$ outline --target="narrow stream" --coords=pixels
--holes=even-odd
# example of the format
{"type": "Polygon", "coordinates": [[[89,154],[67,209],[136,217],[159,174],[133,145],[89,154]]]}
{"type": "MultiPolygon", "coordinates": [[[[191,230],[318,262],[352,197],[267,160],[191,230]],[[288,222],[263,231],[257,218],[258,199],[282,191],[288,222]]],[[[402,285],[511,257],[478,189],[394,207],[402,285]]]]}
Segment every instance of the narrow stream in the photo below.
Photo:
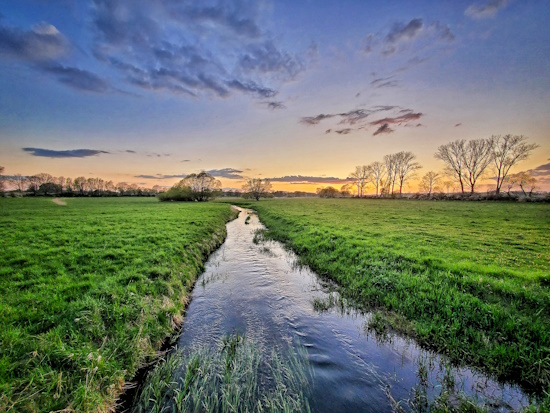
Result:
{"type": "Polygon", "coordinates": [[[496,412],[515,411],[528,404],[528,399],[518,388],[499,384],[470,369],[450,367],[441,357],[421,349],[410,340],[393,335],[381,337],[367,328],[371,315],[340,306],[326,306],[335,296],[313,271],[296,266],[296,256],[284,249],[281,244],[270,241],[253,242],[256,230],[264,228],[253,211],[241,209],[239,218],[227,224],[227,240],[209,259],[204,272],[198,280],[185,318],[184,329],[178,344],[178,348],[206,347],[215,345],[223,335],[235,333],[251,338],[269,351],[283,343],[292,347],[308,349],[297,353],[307,358],[313,375],[309,402],[313,412],[391,412],[396,402],[406,410],[414,388],[422,387],[430,400],[437,397],[450,377],[457,394],[464,394],[496,412]]]}

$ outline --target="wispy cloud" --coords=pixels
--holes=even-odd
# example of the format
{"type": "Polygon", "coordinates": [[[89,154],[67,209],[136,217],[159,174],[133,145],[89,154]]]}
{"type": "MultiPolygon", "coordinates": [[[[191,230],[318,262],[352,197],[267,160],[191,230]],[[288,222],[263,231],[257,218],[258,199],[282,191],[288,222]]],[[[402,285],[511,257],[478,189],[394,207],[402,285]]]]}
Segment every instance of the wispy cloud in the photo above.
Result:
{"type": "Polygon", "coordinates": [[[279,101],[266,101],[261,103],[265,104],[270,110],[286,109],[286,107],[283,102],[279,101]]]}
{"type": "Polygon", "coordinates": [[[46,65],[40,67],[42,71],[53,75],[62,83],[74,89],[84,91],[100,93],[104,93],[113,90],[107,82],[91,72],[77,68],[71,67],[67,67],[57,64],[52,65],[46,65]]]}
{"type": "Polygon", "coordinates": [[[85,149],[63,150],[53,150],[37,148],[32,148],[28,147],[26,148],[22,148],[24,152],[29,152],[31,155],[39,157],[60,158],[80,158],[93,156],[101,154],[107,154],[110,152],[99,150],[85,149]]]}
{"type": "Polygon", "coordinates": [[[291,176],[287,176],[270,178],[268,179],[272,182],[280,182],[300,184],[317,184],[315,183],[324,184],[344,184],[349,182],[348,178],[329,177],[315,176],[289,175],[291,176]]]}
{"type": "Polygon", "coordinates": [[[477,3],[470,5],[465,11],[465,15],[466,15],[475,19],[483,19],[495,17],[499,10],[500,10],[507,6],[510,0],[492,0],[481,5],[477,3]]]}
{"type": "Polygon", "coordinates": [[[0,55],[6,57],[10,57],[25,61],[32,62],[52,60],[61,56],[69,50],[69,43],[65,37],[59,32],[55,26],[46,23],[42,23],[35,26],[30,30],[25,30],[0,24],[0,55]]]}
{"type": "Polygon", "coordinates": [[[373,134],[373,136],[376,136],[380,134],[388,134],[394,132],[394,130],[390,128],[388,123],[383,123],[373,134]]]}
{"type": "Polygon", "coordinates": [[[239,175],[244,171],[232,168],[224,168],[222,169],[214,169],[206,171],[209,174],[215,177],[218,177],[230,179],[243,179],[243,175],[239,175]]]}
{"type": "Polygon", "coordinates": [[[143,175],[138,175],[134,176],[135,178],[150,179],[165,179],[184,178],[188,175],[186,174],[179,174],[169,175],[161,174],[151,175],[141,174],[143,175]]]}
{"type": "Polygon", "coordinates": [[[260,2],[250,1],[230,0],[213,4],[200,2],[178,2],[170,0],[155,2],[140,0],[93,0],[92,17],[95,42],[94,55],[98,59],[119,72],[130,85],[147,90],[163,91],[196,97],[207,95],[224,98],[234,93],[243,93],[262,98],[274,97],[283,83],[292,80],[307,68],[309,49],[298,55],[284,50],[264,28],[265,9],[260,2]]]}
{"type": "Polygon", "coordinates": [[[392,105],[380,105],[365,109],[357,109],[346,112],[331,114],[321,114],[314,116],[302,117],[299,122],[308,125],[316,125],[325,120],[333,118],[340,118],[339,124],[347,124],[351,127],[342,129],[330,128],[325,130],[325,135],[333,132],[342,135],[349,134],[356,130],[367,128],[374,125],[378,129],[374,132],[374,136],[383,133],[390,133],[395,131],[389,125],[406,126],[423,126],[417,123],[411,124],[411,122],[419,120],[424,114],[408,109],[404,109],[398,106],[392,105]],[[367,119],[383,112],[393,112],[396,116],[386,116],[386,117],[368,122],[367,119]]]}
{"type": "Polygon", "coordinates": [[[394,76],[390,76],[388,77],[382,78],[378,78],[374,80],[370,83],[373,87],[378,89],[380,88],[391,87],[395,87],[399,86],[399,82],[396,80],[394,80],[394,76]]]}

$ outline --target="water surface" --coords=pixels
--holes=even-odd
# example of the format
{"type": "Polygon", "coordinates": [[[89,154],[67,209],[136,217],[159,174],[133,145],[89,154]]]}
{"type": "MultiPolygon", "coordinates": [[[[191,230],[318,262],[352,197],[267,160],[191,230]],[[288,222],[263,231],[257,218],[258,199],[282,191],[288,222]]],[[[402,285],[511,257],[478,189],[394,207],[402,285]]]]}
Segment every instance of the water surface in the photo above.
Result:
{"type": "Polygon", "coordinates": [[[296,265],[296,256],[283,248],[280,243],[269,241],[254,242],[255,231],[264,228],[253,211],[241,209],[240,217],[227,224],[227,240],[208,260],[204,272],[197,281],[185,318],[184,327],[178,346],[183,349],[216,345],[222,336],[235,332],[257,341],[267,352],[287,346],[308,349],[299,353],[307,357],[313,373],[310,404],[314,412],[392,412],[392,402],[401,401],[401,406],[406,408],[415,388],[422,388],[430,398],[436,397],[450,383],[456,394],[465,394],[494,411],[502,412],[518,410],[528,404],[528,399],[518,388],[499,384],[476,372],[465,368],[453,368],[441,357],[421,349],[411,341],[395,335],[381,337],[368,329],[370,315],[337,305],[325,310],[319,309],[333,297],[338,301],[337,295],[311,270],[296,265]]]}

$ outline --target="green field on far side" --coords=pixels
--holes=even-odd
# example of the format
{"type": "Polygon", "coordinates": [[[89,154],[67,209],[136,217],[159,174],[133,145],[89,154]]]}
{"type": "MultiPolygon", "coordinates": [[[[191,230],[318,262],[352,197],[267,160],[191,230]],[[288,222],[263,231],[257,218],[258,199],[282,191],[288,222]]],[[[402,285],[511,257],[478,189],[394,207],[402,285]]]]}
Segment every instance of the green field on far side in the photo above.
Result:
{"type": "Polygon", "coordinates": [[[158,350],[162,342],[182,321],[181,315],[189,292],[208,254],[222,242],[226,234],[225,224],[234,214],[228,205],[209,203],[159,203],[155,198],[85,198],[65,199],[66,206],[55,204],[51,198],[0,199],[0,411],[16,412],[53,411],[69,408],[78,411],[109,411],[125,380],[131,379],[137,368],[158,350]]]}
{"type": "Polygon", "coordinates": [[[261,221],[268,227],[267,236],[282,241],[299,255],[300,259],[321,275],[336,280],[344,296],[363,308],[380,310],[389,324],[413,336],[424,345],[447,355],[454,361],[473,365],[498,378],[518,383],[526,389],[541,394],[550,388],[550,205],[495,202],[424,201],[381,199],[271,199],[258,202],[239,202],[257,210],[261,221]]]}

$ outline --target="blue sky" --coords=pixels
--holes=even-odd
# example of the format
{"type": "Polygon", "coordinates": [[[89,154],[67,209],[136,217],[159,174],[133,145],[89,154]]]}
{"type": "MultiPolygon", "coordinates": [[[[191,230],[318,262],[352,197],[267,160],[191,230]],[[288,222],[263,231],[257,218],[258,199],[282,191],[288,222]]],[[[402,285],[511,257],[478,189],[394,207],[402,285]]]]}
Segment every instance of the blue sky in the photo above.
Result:
{"type": "Polygon", "coordinates": [[[116,181],[137,182],[148,186],[173,184],[181,175],[206,169],[219,177],[226,187],[240,187],[243,176],[272,178],[281,189],[310,189],[343,179],[355,166],[381,159],[386,154],[404,150],[413,151],[424,168],[420,174],[443,167],[433,156],[438,146],[456,139],[473,139],[508,133],[524,135],[541,146],[517,170],[534,170],[542,185],[550,184],[550,27],[550,5],[544,0],[392,1],[179,1],[111,0],[71,1],[20,0],[1,3],[0,15],[0,164],[6,167],[6,173],[98,176],[116,181]]]}

